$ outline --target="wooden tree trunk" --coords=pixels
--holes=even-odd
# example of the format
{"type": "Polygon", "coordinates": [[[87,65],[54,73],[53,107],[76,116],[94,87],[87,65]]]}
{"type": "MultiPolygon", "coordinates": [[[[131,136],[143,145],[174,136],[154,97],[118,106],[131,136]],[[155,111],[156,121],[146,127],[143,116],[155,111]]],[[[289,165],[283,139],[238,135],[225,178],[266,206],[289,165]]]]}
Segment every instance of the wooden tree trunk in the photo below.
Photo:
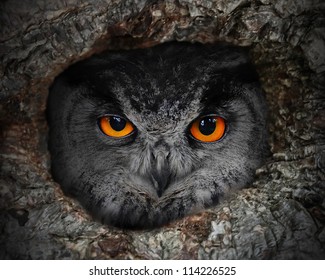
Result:
{"type": "Polygon", "coordinates": [[[60,0],[0,1],[0,130],[0,259],[100,259],[105,258],[130,259],[325,259],[325,73],[325,3],[321,0],[276,1],[218,0],[170,0],[166,1],[60,0]],[[47,150],[47,123],[44,115],[48,88],[56,76],[72,63],[86,58],[105,49],[145,47],[171,40],[210,42],[227,41],[237,45],[249,46],[269,102],[270,114],[269,124],[271,155],[266,164],[258,170],[255,183],[235,194],[214,208],[155,230],[133,231],[110,228],[92,220],[75,201],[63,195],[58,185],[53,182],[49,169],[49,154],[47,150]]]}

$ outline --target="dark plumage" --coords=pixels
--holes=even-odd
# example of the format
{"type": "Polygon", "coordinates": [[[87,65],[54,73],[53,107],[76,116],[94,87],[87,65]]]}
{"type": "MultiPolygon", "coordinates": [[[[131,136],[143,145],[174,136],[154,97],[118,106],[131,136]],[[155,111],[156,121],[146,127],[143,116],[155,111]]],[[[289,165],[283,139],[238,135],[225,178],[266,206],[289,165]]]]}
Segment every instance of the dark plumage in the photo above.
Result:
{"type": "Polygon", "coordinates": [[[253,181],[256,168],[262,164],[267,150],[266,108],[264,95],[259,85],[257,75],[244,49],[223,44],[207,45],[184,43],[168,43],[147,49],[107,52],[78,63],[72,66],[57,78],[50,90],[47,113],[50,130],[49,148],[51,152],[53,177],[62,187],[65,192],[76,197],[91,212],[104,223],[125,227],[154,227],[214,205],[228,192],[243,187],[253,181]],[[193,131],[194,124],[200,128],[199,134],[207,138],[216,125],[221,131],[217,141],[207,142],[197,139],[193,131]],[[108,136],[102,126],[105,122],[121,133],[126,122],[133,131],[122,137],[108,136]]]}

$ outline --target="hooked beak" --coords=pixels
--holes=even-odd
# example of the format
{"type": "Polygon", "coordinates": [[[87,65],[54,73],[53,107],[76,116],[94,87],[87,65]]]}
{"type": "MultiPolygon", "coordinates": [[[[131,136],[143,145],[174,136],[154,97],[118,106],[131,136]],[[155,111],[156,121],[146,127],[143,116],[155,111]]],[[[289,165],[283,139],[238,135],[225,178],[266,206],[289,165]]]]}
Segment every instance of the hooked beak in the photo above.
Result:
{"type": "Polygon", "coordinates": [[[163,193],[167,188],[170,182],[171,175],[171,171],[168,162],[169,152],[164,152],[160,151],[160,152],[151,154],[153,155],[153,162],[151,174],[153,183],[157,191],[158,197],[161,197],[163,193]]]}

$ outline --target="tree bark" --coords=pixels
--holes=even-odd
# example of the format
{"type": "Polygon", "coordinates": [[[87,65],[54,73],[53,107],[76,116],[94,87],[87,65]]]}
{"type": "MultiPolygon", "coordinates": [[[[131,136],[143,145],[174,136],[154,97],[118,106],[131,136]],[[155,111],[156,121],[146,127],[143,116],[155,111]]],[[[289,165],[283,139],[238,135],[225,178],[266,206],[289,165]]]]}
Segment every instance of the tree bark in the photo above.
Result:
{"type": "Polygon", "coordinates": [[[0,2],[0,124],[1,130],[0,165],[0,259],[325,259],[325,84],[325,3],[321,0],[278,1],[216,0],[170,0],[166,1],[76,0],[32,0],[27,1],[9,0],[0,2]],[[49,154],[47,150],[47,126],[45,112],[48,89],[56,76],[71,64],[106,49],[146,47],[170,40],[209,42],[226,41],[238,45],[249,46],[253,60],[259,72],[269,105],[269,127],[271,154],[266,164],[257,171],[254,183],[223,201],[220,205],[196,215],[191,216],[154,230],[131,231],[108,227],[93,220],[76,201],[63,195],[59,186],[51,179],[49,154]]]}

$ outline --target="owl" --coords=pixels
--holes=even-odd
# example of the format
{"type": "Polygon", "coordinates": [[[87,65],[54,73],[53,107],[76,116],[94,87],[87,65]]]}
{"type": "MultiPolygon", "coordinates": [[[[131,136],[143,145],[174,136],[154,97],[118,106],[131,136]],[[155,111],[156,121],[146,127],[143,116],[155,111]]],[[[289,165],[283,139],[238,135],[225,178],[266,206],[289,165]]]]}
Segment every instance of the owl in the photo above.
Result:
{"type": "Polygon", "coordinates": [[[61,186],[65,194],[75,197],[95,218],[105,224],[127,228],[153,228],[213,206],[230,193],[251,183],[257,169],[263,162],[267,153],[266,105],[265,97],[258,80],[258,76],[245,49],[223,43],[208,44],[171,42],[144,49],[116,51],[107,51],[73,65],[57,77],[50,89],[47,111],[49,130],[49,149],[51,157],[51,168],[53,177],[61,186]]]}

